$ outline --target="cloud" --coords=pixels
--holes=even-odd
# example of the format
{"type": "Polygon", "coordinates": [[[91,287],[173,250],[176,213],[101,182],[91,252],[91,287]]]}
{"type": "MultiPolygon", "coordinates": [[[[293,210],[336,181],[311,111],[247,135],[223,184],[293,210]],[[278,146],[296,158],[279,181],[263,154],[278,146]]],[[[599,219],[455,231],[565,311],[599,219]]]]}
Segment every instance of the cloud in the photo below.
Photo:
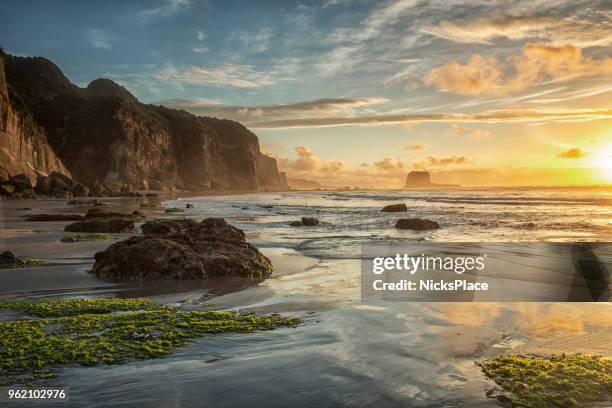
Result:
{"type": "Polygon", "coordinates": [[[484,57],[480,55],[472,55],[465,65],[456,60],[452,60],[441,66],[433,69],[425,76],[424,81],[427,85],[433,85],[443,91],[466,95],[495,94],[503,94],[524,89],[530,86],[553,80],[564,80],[583,76],[588,77],[612,74],[612,58],[607,57],[597,58],[583,56],[581,49],[569,44],[558,47],[545,44],[528,43],[523,47],[520,55],[507,58],[504,65],[496,57],[484,57]],[[510,75],[503,73],[510,71],[510,75]]]}
{"type": "Polygon", "coordinates": [[[271,28],[263,28],[258,31],[252,32],[244,31],[237,35],[238,40],[251,52],[256,53],[261,53],[270,48],[273,35],[271,28]]]}
{"type": "Polygon", "coordinates": [[[197,40],[202,41],[204,40],[205,36],[204,32],[201,30],[197,30],[196,36],[197,40]]]}
{"type": "Polygon", "coordinates": [[[484,140],[490,138],[490,131],[486,130],[478,129],[469,129],[460,124],[454,123],[451,126],[454,133],[458,135],[467,135],[471,138],[477,140],[484,140]]]}
{"type": "Polygon", "coordinates": [[[612,23],[608,15],[600,14],[599,18],[581,19],[574,17],[540,16],[501,15],[480,17],[472,20],[454,21],[445,20],[433,25],[427,25],[419,31],[454,42],[473,44],[490,44],[497,39],[544,41],[560,46],[566,43],[572,43],[580,47],[603,46],[612,44],[612,23]]]}
{"type": "Polygon", "coordinates": [[[392,158],[393,157],[386,157],[382,159],[373,163],[374,167],[379,170],[386,172],[396,171],[400,170],[404,170],[406,166],[400,158],[396,157],[392,158]]]}
{"type": "Polygon", "coordinates": [[[177,67],[173,65],[169,65],[160,71],[155,75],[155,79],[163,81],[172,81],[178,83],[182,83],[198,85],[210,85],[223,87],[227,86],[239,88],[256,88],[273,84],[274,82],[269,75],[255,70],[252,66],[238,64],[227,63],[211,67],[201,66],[191,66],[177,67]]]}
{"type": "Polygon", "coordinates": [[[469,163],[468,159],[464,156],[454,156],[442,157],[430,156],[421,161],[413,163],[414,168],[419,169],[432,169],[445,167],[452,166],[464,165],[469,163]]]}
{"type": "Polygon", "coordinates": [[[208,48],[204,46],[199,46],[201,47],[195,47],[191,50],[194,52],[200,54],[204,53],[210,50],[208,48]]]}
{"type": "Polygon", "coordinates": [[[349,116],[368,109],[373,106],[388,103],[389,99],[371,97],[369,98],[329,98],[285,104],[250,106],[236,106],[220,105],[216,103],[208,105],[202,103],[202,99],[176,99],[158,102],[162,105],[173,108],[185,109],[197,115],[214,116],[237,120],[243,120],[247,117],[264,116],[269,120],[279,120],[286,117],[294,118],[299,117],[310,118],[341,114],[349,116]],[[257,115],[252,114],[257,111],[257,115]]]}
{"type": "Polygon", "coordinates": [[[111,41],[111,37],[106,31],[97,29],[92,29],[87,32],[86,36],[86,40],[95,48],[104,49],[108,50],[112,49],[111,41]]]}
{"type": "Polygon", "coordinates": [[[402,150],[406,150],[412,152],[421,152],[429,149],[431,147],[427,145],[420,143],[414,143],[410,145],[403,148],[402,150]]]}
{"type": "Polygon", "coordinates": [[[141,23],[148,23],[159,19],[168,18],[188,10],[193,4],[193,0],[164,0],[157,2],[156,6],[140,10],[135,13],[136,20],[141,23]]]}
{"type": "Polygon", "coordinates": [[[297,155],[297,159],[285,159],[280,161],[280,167],[285,170],[289,171],[290,175],[323,177],[337,174],[348,169],[348,167],[342,160],[325,160],[321,159],[306,145],[295,147],[295,151],[297,155]]]}
{"type": "Polygon", "coordinates": [[[558,154],[557,157],[563,159],[577,159],[582,158],[586,155],[581,149],[577,148],[571,148],[558,154]]]}
{"type": "Polygon", "coordinates": [[[313,117],[269,120],[248,121],[247,125],[252,128],[297,128],[343,126],[354,125],[381,125],[398,124],[406,122],[421,123],[446,122],[481,123],[527,123],[574,122],[607,119],[612,119],[612,109],[578,109],[574,110],[566,109],[547,110],[525,109],[510,109],[506,110],[487,111],[479,113],[446,113],[393,115],[385,114],[375,115],[311,118],[313,117]]]}

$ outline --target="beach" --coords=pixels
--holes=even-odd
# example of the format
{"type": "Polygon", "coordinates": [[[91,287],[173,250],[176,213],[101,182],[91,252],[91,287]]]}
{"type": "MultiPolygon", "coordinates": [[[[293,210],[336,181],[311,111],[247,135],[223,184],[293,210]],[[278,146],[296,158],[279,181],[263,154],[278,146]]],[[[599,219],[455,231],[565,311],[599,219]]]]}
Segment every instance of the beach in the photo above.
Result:
{"type": "Polygon", "coordinates": [[[85,213],[91,206],[66,206],[66,200],[0,200],[1,247],[19,256],[41,258],[47,262],[41,266],[2,271],[0,299],[36,299],[65,297],[146,296],[159,303],[178,305],[187,309],[214,308],[260,313],[279,313],[304,319],[300,326],[246,335],[237,334],[205,336],[161,359],[130,362],[124,365],[62,368],[54,382],[68,386],[70,397],[67,406],[198,407],[244,407],[264,405],[273,407],[356,406],[474,407],[498,406],[484,394],[491,385],[474,362],[507,352],[522,354],[585,353],[612,357],[612,310],[609,303],[516,303],[510,302],[458,303],[363,302],[360,287],[361,244],[367,242],[606,242],[612,231],[612,193],[610,189],[503,189],[453,190],[297,192],[183,197],[170,195],[148,200],[162,203],[162,209],[139,209],[142,198],[107,198],[109,211],[139,210],[152,218],[194,218],[220,217],[246,232],[247,238],[271,260],[275,270],[271,278],[248,288],[239,281],[217,279],[172,285],[162,282],[120,284],[103,281],[88,273],[94,263],[93,254],[130,235],[113,233],[113,241],[61,243],[65,222],[25,222],[23,216],[38,213],[85,213]],[[393,223],[402,214],[382,214],[382,206],[404,201],[412,215],[440,222],[441,229],[423,232],[395,230],[393,223]],[[304,216],[319,218],[320,227],[289,227],[288,223],[304,216]],[[195,207],[178,214],[164,214],[163,208],[184,207],[188,202],[195,207]]]}

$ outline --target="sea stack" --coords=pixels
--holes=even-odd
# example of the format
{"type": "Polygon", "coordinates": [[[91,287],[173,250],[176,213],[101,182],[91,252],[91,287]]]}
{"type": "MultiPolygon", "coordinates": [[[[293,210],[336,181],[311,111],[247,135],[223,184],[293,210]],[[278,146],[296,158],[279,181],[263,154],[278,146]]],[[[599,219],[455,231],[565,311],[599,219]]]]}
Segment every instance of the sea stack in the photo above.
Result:
{"type": "Polygon", "coordinates": [[[453,184],[444,184],[432,183],[430,177],[430,173],[427,171],[411,171],[407,176],[405,186],[404,188],[408,189],[413,188],[446,188],[459,187],[459,185],[453,184]]]}

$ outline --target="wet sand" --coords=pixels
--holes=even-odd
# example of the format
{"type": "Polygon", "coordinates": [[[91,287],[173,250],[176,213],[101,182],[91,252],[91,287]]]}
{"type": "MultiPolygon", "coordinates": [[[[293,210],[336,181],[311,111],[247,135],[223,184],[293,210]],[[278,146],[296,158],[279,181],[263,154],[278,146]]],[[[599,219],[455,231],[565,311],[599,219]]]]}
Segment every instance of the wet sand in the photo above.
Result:
{"type": "MultiPolygon", "coordinates": [[[[300,316],[305,323],[297,328],[247,335],[206,336],[164,358],[130,363],[118,366],[66,367],[61,370],[56,383],[68,387],[70,398],[66,406],[114,407],[206,407],[319,407],[323,406],[492,407],[498,405],[483,394],[492,383],[482,375],[474,361],[506,352],[521,353],[590,353],[612,356],[612,310],[610,303],[440,303],[360,302],[360,264],[358,259],[320,259],[304,256],[298,251],[280,246],[262,246],[261,251],[271,259],[275,267],[274,277],[258,285],[241,290],[240,283],[190,282],[177,287],[129,285],[104,282],[89,274],[95,252],[105,248],[111,242],[77,243],[60,243],[64,223],[27,223],[21,217],[30,213],[16,208],[35,207],[40,212],[85,212],[90,206],[66,206],[65,200],[0,202],[0,248],[22,256],[42,258],[48,261],[48,266],[1,271],[0,298],[25,298],[53,296],[150,296],[158,302],[179,304],[187,308],[201,308],[212,302],[220,308],[259,312],[277,312],[300,316]]],[[[114,199],[108,210],[136,210],[142,199],[114,199]]],[[[265,231],[247,231],[247,238],[265,242],[265,231]]],[[[153,210],[151,216],[167,216],[160,210],[153,210]]],[[[129,235],[116,234],[114,239],[123,239],[129,235]]]]}

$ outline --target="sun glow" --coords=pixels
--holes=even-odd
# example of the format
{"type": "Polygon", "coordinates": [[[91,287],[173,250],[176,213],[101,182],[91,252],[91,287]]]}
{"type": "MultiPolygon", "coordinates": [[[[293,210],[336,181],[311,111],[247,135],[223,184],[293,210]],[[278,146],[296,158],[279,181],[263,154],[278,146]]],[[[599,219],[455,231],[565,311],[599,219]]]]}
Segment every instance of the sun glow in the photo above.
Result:
{"type": "Polygon", "coordinates": [[[603,146],[594,156],[594,166],[601,170],[602,174],[608,182],[612,182],[612,143],[603,146]]]}

